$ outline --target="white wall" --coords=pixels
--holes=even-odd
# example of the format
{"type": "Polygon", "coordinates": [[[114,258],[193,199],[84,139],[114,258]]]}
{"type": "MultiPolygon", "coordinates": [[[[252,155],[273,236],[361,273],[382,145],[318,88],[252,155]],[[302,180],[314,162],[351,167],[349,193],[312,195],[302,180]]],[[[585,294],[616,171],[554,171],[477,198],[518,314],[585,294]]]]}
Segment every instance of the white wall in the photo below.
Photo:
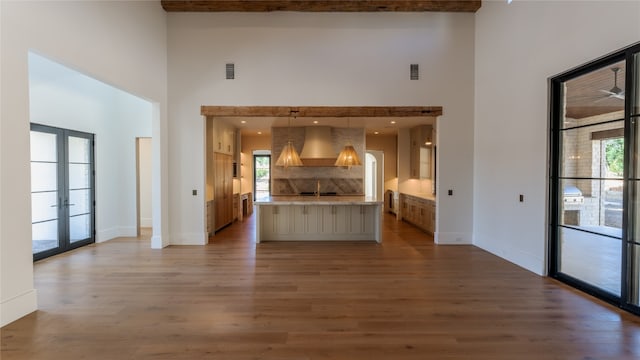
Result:
{"type": "Polygon", "coordinates": [[[64,2],[48,1],[18,1],[2,0],[0,4],[1,97],[0,166],[2,170],[1,197],[2,226],[0,236],[0,256],[1,260],[0,279],[0,325],[4,325],[36,309],[37,296],[33,284],[33,267],[31,249],[29,143],[29,122],[28,51],[32,50],[95,78],[153,102],[153,137],[158,140],[154,145],[154,246],[159,247],[167,243],[168,224],[166,220],[167,178],[166,100],[167,94],[166,75],[166,15],[157,1],[133,1],[129,2],[93,1],[64,2]]]}
{"type": "Polygon", "coordinates": [[[538,274],[545,274],[546,238],[548,126],[547,78],[640,40],[640,1],[535,1],[517,0],[509,5],[505,2],[484,1],[476,16],[474,192],[474,244],[538,274]],[[524,194],[524,204],[518,201],[518,194],[524,194]]]}
{"type": "Polygon", "coordinates": [[[30,122],[95,134],[96,204],[96,241],[101,242],[121,236],[136,236],[136,137],[151,136],[152,104],[106,84],[97,81],[36,54],[29,54],[29,62],[30,122]]]}
{"type": "Polygon", "coordinates": [[[200,115],[200,105],[295,105],[338,106],[395,105],[444,106],[444,113],[439,124],[440,187],[456,190],[456,196],[439,198],[439,220],[437,236],[441,242],[472,242],[473,94],[474,15],[441,13],[276,13],[253,14],[170,13],[168,17],[171,158],[172,170],[171,218],[172,243],[199,244],[205,242],[204,197],[191,197],[191,189],[204,190],[203,129],[204,120],[200,115]],[[413,62],[421,65],[421,81],[409,81],[409,66],[413,62]],[[226,61],[236,64],[236,80],[224,80],[226,61]]]}

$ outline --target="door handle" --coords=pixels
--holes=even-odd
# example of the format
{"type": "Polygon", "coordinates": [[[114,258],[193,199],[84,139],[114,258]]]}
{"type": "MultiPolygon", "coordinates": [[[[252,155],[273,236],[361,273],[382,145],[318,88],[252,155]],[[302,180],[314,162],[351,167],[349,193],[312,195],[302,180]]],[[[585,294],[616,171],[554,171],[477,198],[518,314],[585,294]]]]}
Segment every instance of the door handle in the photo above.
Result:
{"type": "Polygon", "coordinates": [[[59,203],[49,206],[53,208],[54,207],[61,207],[62,199],[60,198],[59,197],[58,202],[59,203]]]}

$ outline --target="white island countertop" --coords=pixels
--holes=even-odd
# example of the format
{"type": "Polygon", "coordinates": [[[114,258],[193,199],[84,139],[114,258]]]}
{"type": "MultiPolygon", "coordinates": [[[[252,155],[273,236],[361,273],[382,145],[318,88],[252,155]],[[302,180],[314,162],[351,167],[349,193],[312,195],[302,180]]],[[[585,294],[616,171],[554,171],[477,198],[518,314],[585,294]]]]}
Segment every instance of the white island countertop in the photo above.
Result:
{"type": "Polygon", "coordinates": [[[266,198],[256,199],[254,202],[255,205],[376,205],[383,204],[383,200],[377,200],[369,197],[361,196],[340,195],[336,196],[306,196],[294,195],[292,196],[273,196],[266,198]]]}

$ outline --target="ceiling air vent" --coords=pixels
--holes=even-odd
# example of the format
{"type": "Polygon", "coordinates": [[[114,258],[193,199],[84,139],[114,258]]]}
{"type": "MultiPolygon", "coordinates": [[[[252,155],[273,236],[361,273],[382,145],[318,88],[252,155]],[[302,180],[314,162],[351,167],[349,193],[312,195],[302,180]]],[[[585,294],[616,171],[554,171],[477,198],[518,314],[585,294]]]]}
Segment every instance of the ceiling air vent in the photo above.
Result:
{"type": "Polygon", "coordinates": [[[226,79],[234,79],[235,77],[235,65],[232,63],[227,63],[226,66],[226,79]]]}
{"type": "Polygon", "coordinates": [[[419,65],[417,64],[410,64],[410,80],[419,80],[419,65]]]}

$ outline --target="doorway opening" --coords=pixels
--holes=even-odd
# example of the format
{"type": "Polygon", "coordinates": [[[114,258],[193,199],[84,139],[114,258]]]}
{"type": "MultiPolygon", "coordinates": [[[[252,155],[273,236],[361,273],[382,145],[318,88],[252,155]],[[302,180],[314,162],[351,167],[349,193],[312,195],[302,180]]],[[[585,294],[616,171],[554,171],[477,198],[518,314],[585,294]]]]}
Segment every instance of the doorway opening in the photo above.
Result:
{"type": "Polygon", "coordinates": [[[384,181],[384,152],[377,150],[366,150],[365,157],[365,196],[374,199],[383,199],[384,181]]]}
{"type": "Polygon", "coordinates": [[[152,230],[152,140],[150,137],[138,137],[136,140],[136,175],[137,233],[137,238],[150,238],[152,230]]]}

